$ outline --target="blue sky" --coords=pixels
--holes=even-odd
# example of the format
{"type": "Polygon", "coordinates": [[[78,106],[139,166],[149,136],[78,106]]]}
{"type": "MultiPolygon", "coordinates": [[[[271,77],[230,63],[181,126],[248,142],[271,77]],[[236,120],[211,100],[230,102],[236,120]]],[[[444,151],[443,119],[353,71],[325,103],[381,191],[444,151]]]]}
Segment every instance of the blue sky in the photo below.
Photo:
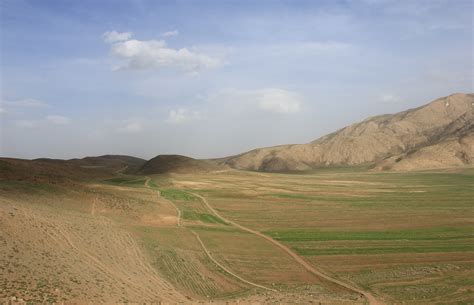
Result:
{"type": "Polygon", "coordinates": [[[2,0],[1,5],[1,62],[0,155],[27,158],[45,157],[68,158],[105,154],[127,154],[148,158],[168,152],[203,158],[225,156],[264,146],[308,142],[334,130],[372,115],[395,112],[418,106],[453,92],[473,92],[473,1],[397,1],[393,0],[313,1],[148,1],[141,0],[86,1],[47,1],[2,0]]]}

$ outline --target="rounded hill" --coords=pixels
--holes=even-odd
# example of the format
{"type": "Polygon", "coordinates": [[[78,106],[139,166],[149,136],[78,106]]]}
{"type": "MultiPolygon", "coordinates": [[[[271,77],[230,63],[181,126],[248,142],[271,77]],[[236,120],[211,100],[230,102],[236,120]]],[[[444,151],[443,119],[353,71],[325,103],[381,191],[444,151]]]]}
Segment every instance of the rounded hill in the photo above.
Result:
{"type": "Polygon", "coordinates": [[[158,174],[179,173],[183,174],[190,173],[198,173],[209,172],[219,170],[223,168],[209,160],[200,160],[180,155],[159,155],[152,159],[151,159],[142,166],[139,173],[148,174],[158,174]]]}

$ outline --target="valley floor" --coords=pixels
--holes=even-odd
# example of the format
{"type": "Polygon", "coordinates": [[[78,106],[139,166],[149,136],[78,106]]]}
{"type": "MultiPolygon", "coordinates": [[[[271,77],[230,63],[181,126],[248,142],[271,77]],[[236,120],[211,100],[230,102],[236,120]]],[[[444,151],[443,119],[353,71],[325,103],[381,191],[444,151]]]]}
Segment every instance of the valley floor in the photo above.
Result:
{"type": "Polygon", "coordinates": [[[474,242],[473,228],[474,168],[412,173],[368,172],[360,168],[337,168],[299,174],[273,174],[238,171],[228,171],[207,174],[135,176],[116,173],[114,178],[77,182],[74,186],[22,181],[0,181],[0,301],[40,303],[145,303],[159,302],[176,303],[207,302],[220,303],[367,304],[468,304],[474,302],[474,242]]]}

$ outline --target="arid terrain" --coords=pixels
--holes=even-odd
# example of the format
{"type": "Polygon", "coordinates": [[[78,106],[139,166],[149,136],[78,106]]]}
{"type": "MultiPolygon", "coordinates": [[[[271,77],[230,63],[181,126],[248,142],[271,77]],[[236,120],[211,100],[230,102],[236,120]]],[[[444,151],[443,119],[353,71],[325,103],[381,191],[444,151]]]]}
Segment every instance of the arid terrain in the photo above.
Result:
{"type": "Polygon", "coordinates": [[[474,305],[474,0],[0,0],[0,305],[176,305],[474,305]]]}
{"type": "Polygon", "coordinates": [[[382,169],[405,170],[413,170],[439,168],[469,164],[473,164],[474,156],[474,94],[455,94],[438,99],[420,107],[391,115],[380,115],[349,126],[307,144],[278,146],[258,149],[221,160],[233,168],[275,172],[282,171],[294,171],[309,170],[328,165],[357,165],[371,163],[375,167],[382,169]]]}
{"type": "Polygon", "coordinates": [[[308,144],[261,149],[237,156],[213,160],[197,160],[181,156],[159,156],[149,161],[131,157],[110,155],[69,160],[40,159],[28,160],[0,158],[0,303],[64,303],[68,304],[127,303],[328,304],[471,304],[474,300],[474,214],[473,120],[474,98],[472,94],[457,94],[416,109],[366,120],[308,144]]]}

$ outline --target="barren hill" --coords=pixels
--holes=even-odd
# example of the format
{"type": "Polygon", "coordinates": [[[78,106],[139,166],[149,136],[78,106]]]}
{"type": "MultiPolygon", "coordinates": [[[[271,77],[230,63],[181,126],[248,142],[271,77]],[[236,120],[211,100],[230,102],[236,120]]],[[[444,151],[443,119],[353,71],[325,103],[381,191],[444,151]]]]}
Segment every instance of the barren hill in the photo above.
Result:
{"type": "Polygon", "coordinates": [[[225,159],[224,163],[234,168],[241,169],[268,171],[294,171],[309,170],[320,166],[371,164],[380,169],[412,169],[435,168],[473,163],[474,155],[473,123],[474,119],[474,94],[454,94],[436,100],[424,106],[395,114],[373,117],[349,126],[307,144],[287,145],[257,149],[225,159]]]}
{"type": "Polygon", "coordinates": [[[125,172],[134,172],[143,166],[146,162],[146,160],[139,158],[131,156],[121,155],[102,155],[104,156],[90,157],[86,157],[82,159],[74,159],[69,161],[75,161],[81,166],[85,167],[90,166],[99,166],[104,167],[113,168],[117,170],[122,169],[126,167],[125,172]]]}
{"type": "Polygon", "coordinates": [[[113,155],[105,155],[97,157],[88,157],[81,159],[75,159],[67,160],[42,158],[31,160],[27,160],[11,158],[0,158],[0,180],[14,180],[36,182],[61,183],[67,183],[78,180],[86,180],[109,177],[113,173],[123,170],[125,172],[134,172],[143,165],[146,161],[142,159],[129,156],[113,155]]]}
{"type": "Polygon", "coordinates": [[[217,165],[211,161],[205,160],[199,160],[184,156],[178,155],[158,155],[158,156],[150,160],[144,164],[140,170],[140,173],[147,174],[155,174],[178,173],[191,173],[208,172],[217,170],[222,169],[222,166],[217,165]]]}

